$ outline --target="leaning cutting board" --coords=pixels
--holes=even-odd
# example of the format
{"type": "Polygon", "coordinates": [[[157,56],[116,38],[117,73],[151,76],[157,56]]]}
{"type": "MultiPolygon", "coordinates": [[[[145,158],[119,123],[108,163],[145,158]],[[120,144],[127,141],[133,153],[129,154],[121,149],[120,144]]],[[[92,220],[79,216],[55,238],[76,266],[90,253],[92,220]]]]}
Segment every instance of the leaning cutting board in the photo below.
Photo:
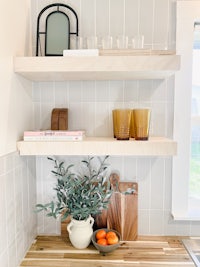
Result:
{"type": "Polygon", "coordinates": [[[122,240],[134,240],[137,238],[138,228],[138,187],[137,183],[131,182],[120,182],[118,174],[113,173],[110,177],[110,181],[114,191],[112,195],[109,207],[107,213],[107,226],[108,228],[117,230],[121,235],[122,240]]]}

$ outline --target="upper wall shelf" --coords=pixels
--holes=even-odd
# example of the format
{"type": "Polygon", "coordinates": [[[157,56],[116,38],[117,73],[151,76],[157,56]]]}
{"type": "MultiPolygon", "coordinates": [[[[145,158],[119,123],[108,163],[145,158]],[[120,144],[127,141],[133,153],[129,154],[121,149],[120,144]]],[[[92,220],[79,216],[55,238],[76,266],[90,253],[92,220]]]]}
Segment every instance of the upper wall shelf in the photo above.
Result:
{"type": "Polygon", "coordinates": [[[180,56],[170,52],[164,51],[139,50],[140,51],[135,50],[117,51],[116,50],[104,51],[100,51],[100,56],[79,56],[57,57],[16,57],[14,60],[14,72],[32,81],[54,81],[77,80],[123,80],[146,79],[163,79],[172,75],[180,68],[180,56]]]}
{"type": "Polygon", "coordinates": [[[65,141],[67,142],[59,141],[21,141],[17,142],[17,148],[19,151],[20,155],[109,155],[132,156],[172,156],[176,155],[177,151],[177,144],[175,141],[162,137],[150,137],[148,141],[137,141],[133,140],[125,141],[120,141],[113,138],[89,137],[82,141],[65,141]]]}

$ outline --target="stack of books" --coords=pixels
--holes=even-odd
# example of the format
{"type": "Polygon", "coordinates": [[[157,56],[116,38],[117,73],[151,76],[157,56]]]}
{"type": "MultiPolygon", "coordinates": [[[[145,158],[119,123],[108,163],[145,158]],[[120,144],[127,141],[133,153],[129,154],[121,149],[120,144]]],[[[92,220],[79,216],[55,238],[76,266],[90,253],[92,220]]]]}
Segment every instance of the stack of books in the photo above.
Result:
{"type": "Polygon", "coordinates": [[[42,131],[25,131],[23,137],[24,141],[81,141],[84,139],[85,135],[85,131],[71,131],[65,130],[67,131],[57,130],[46,130],[42,131]]]}

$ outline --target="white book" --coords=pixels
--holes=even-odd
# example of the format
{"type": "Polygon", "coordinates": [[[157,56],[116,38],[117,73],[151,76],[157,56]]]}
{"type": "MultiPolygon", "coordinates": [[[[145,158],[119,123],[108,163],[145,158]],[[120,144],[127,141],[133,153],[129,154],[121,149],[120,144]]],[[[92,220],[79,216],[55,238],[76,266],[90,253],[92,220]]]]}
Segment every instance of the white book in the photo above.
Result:
{"type": "Polygon", "coordinates": [[[81,141],[85,138],[84,137],[83,135],[78,136],[74,136],[70,135],[72,136],[24,136],[24,141],[81,141]]]}
{"type": "Polygon", "coordinates": [[[99,56],[99,50],[97,49],[76,49],[72,50],[74,49],[70,49],[68,50],[63,50],[63,56],[99,56]]]}

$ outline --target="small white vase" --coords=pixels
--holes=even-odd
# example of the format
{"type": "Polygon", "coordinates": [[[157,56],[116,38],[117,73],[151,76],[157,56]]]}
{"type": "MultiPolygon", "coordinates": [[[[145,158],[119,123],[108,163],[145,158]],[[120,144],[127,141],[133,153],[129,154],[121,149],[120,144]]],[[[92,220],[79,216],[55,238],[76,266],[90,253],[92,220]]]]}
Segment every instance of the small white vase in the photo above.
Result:
{"type": "Polygon", "coordinates": [[[94,219],[90,216],[89,215],[88,219],[79,221],[79,220],[72,219],[70,223],[69,223],[67,227],[67,231],[69,232],[69,238],[73,246],[78,249],[82,249],[87,248],[91,241],[91,238],[93,233],[93,229],[92,227],[94,223],[94,219]]]}

